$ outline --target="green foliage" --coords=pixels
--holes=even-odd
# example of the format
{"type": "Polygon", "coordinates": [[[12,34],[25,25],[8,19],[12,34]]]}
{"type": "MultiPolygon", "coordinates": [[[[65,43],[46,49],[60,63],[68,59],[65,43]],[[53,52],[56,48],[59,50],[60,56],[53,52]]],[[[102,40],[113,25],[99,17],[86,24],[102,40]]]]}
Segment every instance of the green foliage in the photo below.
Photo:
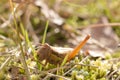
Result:
{"type": "Polygon", "coordinates": [[[43,36],[42,44],[46,43],[45,42],[47,32],[49,21],[47,21],[46,24],[43,36]]]}

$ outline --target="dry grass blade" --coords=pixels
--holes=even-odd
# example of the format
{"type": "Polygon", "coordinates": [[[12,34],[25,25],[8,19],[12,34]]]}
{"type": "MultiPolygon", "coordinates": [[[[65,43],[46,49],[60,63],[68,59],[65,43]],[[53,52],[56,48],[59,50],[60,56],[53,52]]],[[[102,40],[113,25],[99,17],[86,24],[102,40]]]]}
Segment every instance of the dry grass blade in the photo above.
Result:
{"type": "Polygon", "coordinates": [[[47,78],[52,77],[50,76],[61,78],[65,80],[71,80],[62,76],[57,75],[49,73],[47,73],[48,75],[42,80],[47,80],[47,78]]]}
{"type": "Polygon", "coordinates": [[[120,80],[120,76],[118,76],[116,80],[120,80]]]}
{"type": "Polygon", "coordinates": [[[109,23],[105,24],[96,24],[85,26],[81,27],[83,28],[77,28],[80,29],[88,28],[101,27],[106,27],[107,26],[111,27],[116,26],[116,27],[120,26],[120,23],[109,23]]]}
{"type": "MultiPolygon", "coordinates": [[[[62,75],[66,75],[67,74],[75,68],[78,66],[76,65],[69,70],[62,75]]],[[[87,60],[89,57],[88,55],[87,57],[86,57],[81,61],[78,63],[80,64],[87,60]]]]}
{"type": "Polygon", "coordinates": [[[12,56],[9,56],[6,60],[0,67],[0,71],[4,70],[5,67],[9,62],[12,58],[12,56]]]}
{"type": "Polygon", "coordinates": [[[12,14],[15,26],[16,29],[15,29],[17,33],[17,37],[16,37],[18,41],[17,44],[19,47],[20,45],[21,55],[20,53],[21,57],[21,62],[22,62],[24,67],[27,80],[32,80],[30,78],[30,74],[28,68],[25,57],[25,53],[23,49],[22,43],[20,35],[19,26],[18,26],[15,14],[15,11],[13,10],[15,10],[12,0],[9,0],[12,12],[12,14]]]}

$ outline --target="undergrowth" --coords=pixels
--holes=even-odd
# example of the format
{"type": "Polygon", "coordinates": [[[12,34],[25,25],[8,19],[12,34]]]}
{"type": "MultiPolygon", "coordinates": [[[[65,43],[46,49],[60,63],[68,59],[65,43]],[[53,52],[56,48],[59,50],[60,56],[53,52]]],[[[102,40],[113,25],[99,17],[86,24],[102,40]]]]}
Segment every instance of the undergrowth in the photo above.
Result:
{"type": "MultiPolygon", "coordinates": [[[[16,11],[14,11],[14,8],[15,4],[10,0],[11,12],[13,20],[14,23],[12,23],[6,28],[2,30],[0,30],[0,80],[120,80],[120,60],[118,56],[119,55],[119,51],[117,54],[113,54],[111,55],[110,53],[106,54],[105,52],[105,56],[104,58],[100,57],[97,57],[97,58],[90,55],[83,55],[86,53],[81,53],[69,62],[66,62],[66,56],[61,65],[56,65],[48,63],[47,63],[44,61],[39,61],[37,57],[37,53],[36,44],[33,43],[31,38],[27,29],[23,24],[21,17],[17,18],[16,17],[16,11]],[[8,32],[4,32],[7,28],[8,30],[8,32]]],[[[76,27],[77,26],[80,24],[84,24],[84,25],[96,22],[96,19],[91,22],[90,23],[89,19],[85,20],[86,19],[84,18],[79,19],[78,17],[72,16],[68,18],[65,23],[76,27]],[[84,19],[82,22],[79,21],[83,19],[84,19]]],[[[42,42],[40,43],[44,44],[46,41],[48,26],[49,26],[49,20],[46,20],[45,28],[42,35],[42,42]]],[[[99,15],[103,15],[100,13],[106,11],[107,16],[111,15],[110,14],[105,5],[107,3],[105,3],[102,5],[106,7],[105,8],[104,10],[102,6],[101,9],[99,15]]],[[[90,13],[92,17],[95,15],[97,17],[99,16],[94,12],[98,9],[94,8],[95,11],[91,11],[90,13]]],[[[77,10],[77,12],[81,12],[84,13],[84,12],[83,8],[82,10],[77,10]]],[[[110,20],[114,18],[109,16],[110,20]]],[[[92,4],[90,6],[95,7],[92,4]]],[[[75,6],[78,7],[82,7],[80,6],[75,6]]],[[[118,29],[117,32],[118,33],[119,33],[118,29]]],[[[50,24],[50,25],[54,25],[52,24],[50,24]]],[[[60,31],[57,29],[56,29],[56,30],[60,31]]],[[[65,33],[64,36],[66,36],[65,33]]],[[[98,4],[100,3],[95,3],[98,4]]],[[[89,6],[85,6],[88,7],[89,7],[89,6]]],[[[67,30],[66,33],[67,35],[67,30]]]]}

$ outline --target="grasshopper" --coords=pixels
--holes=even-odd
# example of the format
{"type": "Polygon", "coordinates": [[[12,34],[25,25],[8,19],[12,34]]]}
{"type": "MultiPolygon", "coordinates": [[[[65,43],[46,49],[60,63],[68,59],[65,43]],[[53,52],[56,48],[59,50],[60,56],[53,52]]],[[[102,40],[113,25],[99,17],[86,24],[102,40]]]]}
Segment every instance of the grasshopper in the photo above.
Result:
{"type": "Polygon", "coordinates": [[[68,48],[56,47],[50,46],[50,45],[46,43],[42,45],[40,45],[38,50],[37,51],[37,56],[38,60],[43,61],[41,60],[46,60],[46,62],[48,62],[52,64],[58,64],[62,63],[62,62],[66,55],[68,55],[67,61],[69,61],[77,55],[81,48],[85,45],[87,41],[90,37],[90,35],[87,35],[84,40],[80,43],[74,48],[68,48]]]}

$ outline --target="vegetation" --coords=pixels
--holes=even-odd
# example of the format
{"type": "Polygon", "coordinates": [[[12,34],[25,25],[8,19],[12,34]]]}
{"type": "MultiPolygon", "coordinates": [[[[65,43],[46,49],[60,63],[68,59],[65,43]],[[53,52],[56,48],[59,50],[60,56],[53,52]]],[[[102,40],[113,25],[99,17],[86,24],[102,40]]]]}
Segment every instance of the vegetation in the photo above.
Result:
{"type": "Polygon", "coordinates": [[[120,80],[120,50],[118,46],[120,41],[120,4],[120,0],[1,0],[0,3],[0,80],[120,80]],[[89,33],[92,37],[87,41],[86,45],[84,45],[80,51],[72,60],[68,61],[69,55],[67,54],[71,53],[71,50],[75,50],[75,46],[77,46],[89,33]],[[53,60],[62,60],[60,64],[54,64],[53,60]],[[61,49],[63,53],[65,53],[64,57],[61,57],[61,49]],[[46,47],[45,43],[49,43],[47,44],[51,45],[46,47]],[[39,53],[39,51],[45,53],[43,54],[39,53]],[[64,49],[68,51],[69,52],[65,52],[64,49]]]}

